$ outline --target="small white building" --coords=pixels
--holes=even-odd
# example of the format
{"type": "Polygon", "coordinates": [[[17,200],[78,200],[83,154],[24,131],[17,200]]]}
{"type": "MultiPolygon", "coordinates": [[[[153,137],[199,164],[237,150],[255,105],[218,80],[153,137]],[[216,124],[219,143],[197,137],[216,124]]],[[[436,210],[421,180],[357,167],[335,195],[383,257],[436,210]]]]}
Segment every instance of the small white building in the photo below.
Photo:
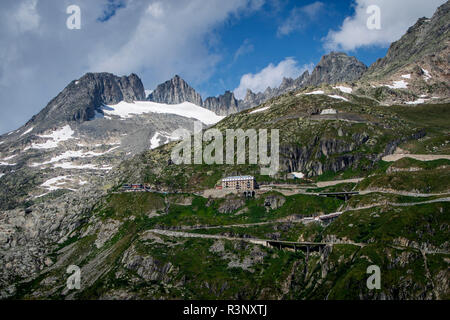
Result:
{"type": "Polygon", "coordinates": [[[337,114],[337,110],[336,109],[328,108],[330,109],[326,109],[322,110],[320,114],[322,115],[326,115],[337,114]]]}

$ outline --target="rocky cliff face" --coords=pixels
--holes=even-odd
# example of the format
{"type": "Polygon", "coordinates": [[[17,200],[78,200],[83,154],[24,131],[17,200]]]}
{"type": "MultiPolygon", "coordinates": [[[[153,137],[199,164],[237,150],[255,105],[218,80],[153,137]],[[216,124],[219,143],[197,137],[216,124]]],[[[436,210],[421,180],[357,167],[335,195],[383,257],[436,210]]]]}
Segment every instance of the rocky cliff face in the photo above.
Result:
{"type": "Polygon", "coordinates": [[[145,95],[143,85],[140,79],[137,75],[133,74],[129,76],[118,77],[109,73],[88,73],[78,80],[72,82],[37,115],[28,122],[26,126],[33,125],[46,129],[54,126],[57,122],[72,121],[86,121],[92,119],[95,115],[95,110],[106,104],[115,104],[121,101],[131,102],[134,100],[143,100],[145,95]]]}
{"type": "Polygon", "coordinates": [[[435,13],[431,19],[423,18],[419,19],[416,24],[409,28],[406,34],[402,36],[399,40],[391,44],[387,54],[384,58],[379,59],[373,64],[372,64],[362,79],[373,79],[383,77],[388,77],[400,72],[412,64],[421,64],[421,67],[426,69],[429,64],[429,71],[431,76],[439,76],[443,78],[448,77],[450,33],[450,2],[445,2],[435,13]]]}
{"type": "Polygon", "coordinates": [[[175,77],[168,81],[162,84],[158,85],[156,89],[148,96],[147,100],[156,102],[160,103],[173,104],[178,104],[184,102],[190,102],[202,107],[202,99],[200,95],[188,84],[181,78],[177,74],[175,77]]]}
{"type": "Polygon", "coordinates": [[[449,86],[450,42],[450,1],[439,7],[431,19],[421,18],[397,41],[391,44],[386,56],[373,63],[357,84],[359,94],[373,97],[381,103],[385,105],[404,104],[445,103],[449,102],[450,84],[449,86]]]}
{"type": "Polygon", "coordinates": [[[216,113],[216,114],[225,116],[230,114],[239,112],[240,110],[237,100],[232,92],[226,91],[224,94],[217,97],[210,97],[206,99],[203,103],[203,107],[208,109],[216,113]]]}
{"type": "Polygon", "coordinates": [[[351,57],[344,53],[332,52],[330,54],[323,56],[319,63],[314,69],[311,75],[306,82],[307,85],[316,86],[324,83],[329,84],[333,84],[341,82],[349,82],[358,80],[363,74],[367,70],[367,66],[354,57],[351,57]]]}

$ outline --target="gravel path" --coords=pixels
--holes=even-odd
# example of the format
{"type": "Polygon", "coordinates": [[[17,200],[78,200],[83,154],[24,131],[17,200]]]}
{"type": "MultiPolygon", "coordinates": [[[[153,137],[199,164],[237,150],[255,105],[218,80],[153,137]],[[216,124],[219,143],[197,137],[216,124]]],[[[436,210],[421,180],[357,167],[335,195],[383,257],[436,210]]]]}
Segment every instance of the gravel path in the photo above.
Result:
{"type": "Polygon", "coordinates": [[[382,158],[383,161],[392,162],[399,160],[406,157],[406,158],[410,158],[422,161],[429,161],[441,159],[446,159],[450,160],[450,155],[434,155],[414,154],[391,154],[393,155],[388,155],[382,158]]]}
{"type": "Polygon", "coordinates": [[[329,181],[317,182],[317,187],[320,188],[337,185],[339,184],[346,183],[358,183],[364,179],[365,178],[352,178],[354,179],[337,180],[329,181]]]}

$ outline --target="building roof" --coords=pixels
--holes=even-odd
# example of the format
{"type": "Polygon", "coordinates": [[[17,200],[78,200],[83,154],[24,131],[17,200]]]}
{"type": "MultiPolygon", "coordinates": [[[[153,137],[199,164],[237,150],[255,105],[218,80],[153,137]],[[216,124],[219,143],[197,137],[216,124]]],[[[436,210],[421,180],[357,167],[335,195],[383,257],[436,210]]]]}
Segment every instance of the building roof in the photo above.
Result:
{"type": "Polygon", "coordinates": [[[321,115],[332,114],[337,114],[337,110],[332,108],[328,108],[330,109],[325,109],[321,111],[321,115]]]}
{"type": "Polygon", "coordinates": [[[224,178],[223,177],[222,181],[232,181],[249,180],[254,180],[254,177],[252,176],[232,176],[224,178]]]}

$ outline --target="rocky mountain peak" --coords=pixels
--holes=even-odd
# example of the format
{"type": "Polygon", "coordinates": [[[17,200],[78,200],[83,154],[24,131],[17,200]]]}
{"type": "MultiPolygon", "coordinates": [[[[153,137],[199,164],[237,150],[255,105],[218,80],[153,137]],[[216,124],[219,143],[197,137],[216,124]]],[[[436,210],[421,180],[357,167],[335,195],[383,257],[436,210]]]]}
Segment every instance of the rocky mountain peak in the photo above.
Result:
{"type": "Polygon", "coordinates": [[[139,77],[135,74],[119,77],[109,73],[87,73],[78,80],[74,80],[39,113],[30,120],[27,124],[32,123],[41,127],[55,126],[55,122],[78,121],[87,121],[94,117],[96,109],[105,104],[116,104],[122,101],[131,102],[137,100],[142,100],[145,98],[144,87],[139,77]]]}
{"type": "Polygon", "coordinates": [[[322,84],[322,83],[333,84],[340,82],[345,82],[358,80],[363,74],[367,70],[367,66],[354,57],[341,52],[332,52],[323,56],[313,71],[307,82],[308,85],[316,86],[322,84]]]}
{"type": "Polygon", "coordinates": [[[231,113],[235,113],[239,111],[238,101],[235,97],[233,92],[227,90],[224,94],[217,97],[210,97],[206,99],[203,103],[203,107],[204,107],[214,112],[219,115],[228,115],[231,113]]]}
{"type": "Polygon", "coordinates": [[[280,86],[280,88],[287,88],[293,85],[294,83],[294,79],[290,78],[288,78],[284,77],[280,86]]]}
{"type": "Polygon", "coordinates": [[[199,93],[198,93],[184,80],[178,75],[175,75],[172,79],[165,82],[157,86],[157,88],[148,96],[147,100],[156,102],[160,103],[173,104],[178,104],[184,102],[190,102],[202,107],[202,99],[199,93]]]}

